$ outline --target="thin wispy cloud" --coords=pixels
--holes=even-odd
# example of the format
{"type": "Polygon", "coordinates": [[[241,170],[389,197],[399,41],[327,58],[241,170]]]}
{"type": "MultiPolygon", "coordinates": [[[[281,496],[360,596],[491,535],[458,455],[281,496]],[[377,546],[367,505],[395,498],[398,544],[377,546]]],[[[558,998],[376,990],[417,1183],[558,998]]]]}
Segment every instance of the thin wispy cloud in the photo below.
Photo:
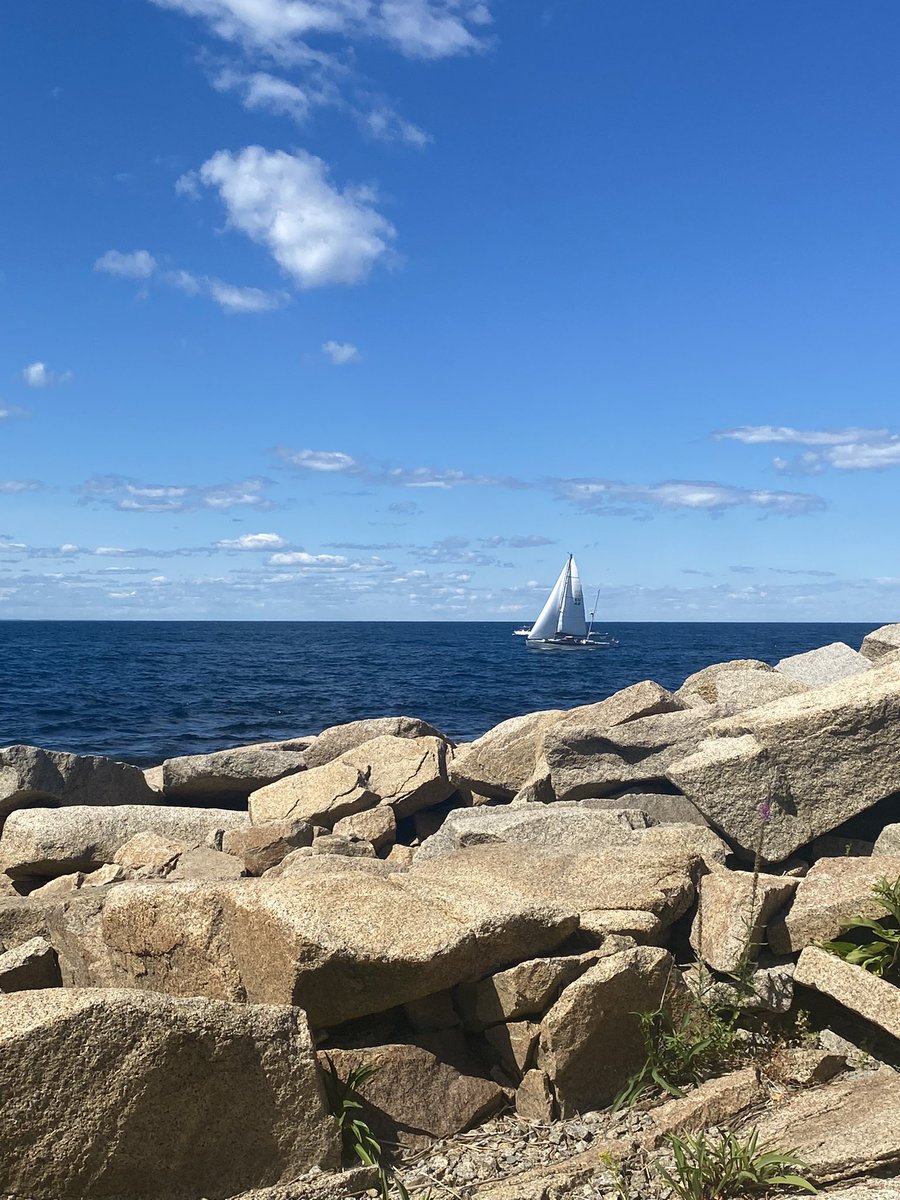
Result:
{"type": "Polygon", "coordinates": [[[778,456],[773,459],[773,466],[779,471],[786,473],[818,473],[830,467],[844,471],[877,470],[900,465],[900,435],[885,429],[872,429],[853,427],[835,430],[800,430],[790,427],[762,425],[741,427],[717,432],[714,437],[720,440],[733,440],[750,445],[795,445],[813,448],[790,459],[778,456]]]}
{"type": "Polygon", "coordinates": [[[191,297],[205,296],[211,299],[225,312],[231,314],[268,312],[282,307],[291,298],[284,292],[231,284],[214,277],[196,274],[181,268],[162,268],[156,259],[145,249],[126,253],[110,250],[97,259],[94,265],[95,271],[122,278],[147,282],[152,281],[191,297]]]}
{"type": "Polygon", "coordinates": [[[42,482],[35,480],[0,479],[0,494],[13,495],[17,495],[25,492],[42,490],[45,486],[42,482]]]}
{"type": "Polygon", "coordinates": [[[22,376],[26,384],[32,388],[41,388],[68,383],[73,379],[73,373],[69,370],[60,372],[52,370],[44,361],[35,361],[25,366],[22,371],[22,376]]]}
{"type": "Polygon", "coordinates": [[[478,50],[484,43],[484,33],[490,21],[489,5],[481,0],[373,0],[306,0],[151,0],[157,7],[181,11],[189,16],[202,19],[216,36],[289,63],[303,63],[316,53],[309,41],[317,37],[372,38],[387,41],[409,57],[440,58],[478,50]]]}
{"type": "Polygon", "coordinates": [[[289,543],[279,535],[268,531],[263,533],[245,534],[233,539],[223,539],[214,543],[217,549],[233,551],[273,551],[280,550],[289,543]]]}
{"type": "Polygon", "coordinates": [[[363,477],[371,484],[391,485],[405,488],[446,490],[462,486],[472,486],[522,488],[530,485],[511,477],[478,474],[450,468],[384,466],[365,462],[341,451],[292,450],[281,446],[276,452],[279,458],[290,466],[306,471],[337,473],[363,477]]]}
{"type": "Polygon", "coordinates": [[[236,507],[247,507],[263,510],[274,508],[274,504],[265,494],[271,482],[263,478],[253,478],[213,485],[176,485],[139,482],[123,476],[109,475],[95,477],[82,484],[79,490],[82,503],[96,503],[123,511],[151,513],[169,513],[194,511],[204,509],[223,511],[236,507]]]}
{"type": "Polygon", "coordinates": [[[396,235],[393,225],[374,208],[375,192],[363,185],[338,186],[332,182],[325,162],[308,152],[267,151],[260,146],[248,146],[236,153],[222,150],[211,156],[197,172],[181,178],[181,190],[188,193],[202,186],[216,191],[225,209],[230,226],[266,248],[287,278],[301,291],[331,285],[354,285],[365,279],[375,264],[387,255],[396,235]]]}
{"type": "Polygon", "coordinates": [[[558,495],[583,511],[611,515],[633,515],[637,512],[654,510],[691,511],[718,514],[730,509],[749,508],[765,513],[788,515],[808,514],[823,509],[826,504],[821,497],[806,493],[737,487],[716,482],[673,480],[652,484],[638,484],[602,479],[553,480],[553,485],[558,495]]]}

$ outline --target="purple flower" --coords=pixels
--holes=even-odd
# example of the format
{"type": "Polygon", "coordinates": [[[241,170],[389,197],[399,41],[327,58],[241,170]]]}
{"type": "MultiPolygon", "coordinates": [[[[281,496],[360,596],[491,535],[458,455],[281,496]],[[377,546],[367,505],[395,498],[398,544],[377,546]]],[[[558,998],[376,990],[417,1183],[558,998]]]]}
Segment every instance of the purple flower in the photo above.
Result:
{"type": "Polygon", "coordinates": [[[759,808],[759,813],[764,824],[769,822],[771,815],[771,803],[767,800],[762,802],[759,808]]]}

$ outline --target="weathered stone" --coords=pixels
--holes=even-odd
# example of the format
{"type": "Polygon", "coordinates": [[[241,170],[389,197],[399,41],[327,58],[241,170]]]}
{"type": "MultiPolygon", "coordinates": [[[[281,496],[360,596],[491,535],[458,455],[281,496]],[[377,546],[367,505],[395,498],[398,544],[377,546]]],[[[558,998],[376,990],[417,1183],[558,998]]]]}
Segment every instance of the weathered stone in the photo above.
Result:
{"type": "MultiPolygon", "coordinates": [[[[578,924],[573,908],[547,896],[555,891],[553,878],[543,878],[543,895],[529,896],[530,889],[516,886],[523,856],[518,850],[501,865],[500,846],[485,856],[477,851],[460,852],[453,870],[366,875],[356,887],[344,870],[307,879],[247,879],[230,883],[125,883],[108,891],[102,913],[104,975],[111,984],[158,991],[261,1002],[294,1003],[306,1010],[314,1027],[329,1027],[429,995],[468,979],[477,979],[527,955],[550,952],[572,933],[578,924]]],[[[682,900],[659,893],[656,902],[676,910],[690,901],[690,883],[682,900]]],[[[668,867],[664,877],[682,891],[668,867]]],[[[652,872],[643,874],[642,887],[648,890],[652,872]]]]}
{"type": "Polygon", "coordinates": [[[310,854],[314,856],[323,855],[336,855],[353,857],[376,858],[375,846],[370,842],[359,838],[336,833],[329,833],[315,838],[310,849],[310,854]]]}
{"type": "Polygon", "coordinates": [[[670,778],[747,858],[752,858],[761,840],[764,860],[780,862],[802,846],[900,789],[900,744],[893,733],[900,716],[900,665],[892,665],[760,707],[711,724],[709,737],[698,750],[669,768],[670,778]]]}
{"type": "Polygon", "coordinates": [[[613,910],[585,911],[580,914],[580,933],[594,939],[600,944],[611,935],[631,936],[637,944],[657,944],[663,932],[662,921],[652,913],[632,910],[613,910]]]}
{"type": "Polygon", "coordinates": [[[629,792],[613,798],[588,798],[579,802],[583,808],[604,811],[627,809],[634,809],[644,812],[649,819],[649,824],[691,824],[707,827],[708,823],[697,807],[684,796],[663,793],[629,792]]]}
{"type": "Polygon", "coordinates": [[[286,1185],[243,1192],[233,1200],[343,1200],[379,1190],[381,1181],[376,1167],[351,1167],[335,1172],[314,1171],[286,1185]]]}
{"type": "Polygon", "coordinates": [[[336,820],[374,806],[379,798],[369,787],[357,768],[346,762],[338,760],[287,777],[253,792],[248,800],[252,825],[260,825],[272,821],[301,820],[314,825],[319,824],[331,828],[336,820]]]}
{"type": "Polygon", "coordinates": [[[809,946],[801,953],[795,975],[796,982],[825,994],[894,1037],[900,1039],[900,988],[870,972],[817,947],[809,946]]]}
{"type": "Polygon", "coordinates": [[[303,753],[247,747],[169,759],[163,762],[163,790],[168,797],[200,799],[212,797],[244,797],[267,784],[304,769],[306,762],[303,753]]]}
{"type": "MultiPolygon", "coordinates": [[[[536,1121],[546,1125],[554,1120],[556,1108],[549,1078],[544,1071],[533,1068],[525,1073],[519,1086],[516,1091],[515,1105],[517,1115],[522,1119],[528,1121],[536,1121]]],[[[540,1194],[547,1194],[543,1190],[540,1194]]]]}
{"type": "Polygon", "coordinates": [[[45,898],[62,895],[73,892],[81,888],[85,878],[84,873],[80,871],[59,876],[31,890],[29,894],[30,898],[45,898]]]}
{"type": "Polygon", "coordinates": [[[847,1068],[846,1055],[821,1049],[798,1047],[778,1047],[767,1064],[767,1073],[778,1082],[805,1087],[828,1082],[847,1068]]]}
{"type": "Polygon", "coordinates": [[[557,800],[573,800],[606,795],[632,785],[647,785],[667,780],[669,766],[693,752],[707,732],[709,721],[702,711],[686,710],[641,718],[611,727],[563,724],[548,729],[543,740],[543,755],[548,767],[550,784],[557,800]]]}
{"type": "Polygon", "coordinates": [[[338,1152],[335,1123],[326,1113],[305,1017],[297,1009],[231,1005],[207,1000],[181,1000],[129,991],[56,989],[0,997],[0,1088],[5,1115],[0,1127],[0,1151],[4,1189],[38,1200],[117,1200],[138,1196],[153,1200],[221,1200],[249,1187],[285,1182],[313,1167],[337,1166],[338,1152]]]}
{"type": "Polygon", "coordinates": [[[144,873],[151,874],[167,875],[175,865],[180,855],[190,848],[190,844],[156,833],[138,833],[131,837],[118,848],[112,858],[112,863],[144,873]]]}
{"type": "Polygon", "coordinates": [[[292,850],[310,845],[312,841],[312,827],[302,820],[272,822],[225,833],[222,842],[223,852],[241,859],[248,874],[259,876],[282,861],[292,850]]]}
{"type": "Polygon", "coordinates": [[[562,710],[547,710],[512,718],[497,725],[480,738],[458,749],[450,765],[450,777],[455,785],[469,788],[483,795],[503,799],[511,799],[531,778],[537,765],[544,732],[563,715],[562,710]]]}
{"type": "Polygon", "coordinates": [[[682,685],[675,693],[675,697],[690,705],[692,697],[696,697],[708,704],[715,704],[718,699],[718,684],[720,679],[732,672],[772,673],[773,669],[768,663],[752,659],[739,659],[711,665],[704,668],[687,677],[682,685]]]}
{"type": "Polygon", "coordinates": [[[459,1027],[461,1022],[453,1004],[452,991],[443,991],[409,1002],[403,1006],[405,1016],[413,1030],[422,1033],[434,1032],[459,1027]]]}
{"type": "Polygon", "coordinates": [[[56,952],[46,939],[36,937],[0,955],[0,993],[10,993],[19,991],[59,987],[62,983],[56,952]]]}
{"type": "Polygon", "coordinates": [[[206,846],[198,846],[187,851],[180,856],[176,865],[167,877],[173,881],[195,879],[206,880],[228,880],[241,878],[245,872],[243,860],[229,854],[218,851],[206,846]]]}
{"type": "Polygon", "coordinates": [[[900,624],[895,623],[883,626],[869,634],[864,639],[860,651],[863,656],[876,664],[886,655],[900,650],[900,624]]]}
{"type": "Polygon", "coordinates": [[[683,1097],[670,1100],[649,1111],[650,1129],[641,1139],[645,1145],[657,1146],[666,1135],[702,1129],[732,1122],[733,1118],[765,1097],[756,1068],[748,1067],[702,1083],[683,1097]]]}
{"type": "Polygon", "coordinates": [[[325,729],[304,752],[308,768],[319,767],[356,748],[366,742],[382,736],[405,738],[436,737],[448,741],[440,731],[425,721],[415,718],[401,716],[359,720],[325,729]]]}
{"type": "Polygon", "coordinates": [[[737,670],[721,674],[716,682],[716,703],[718,711],[724,716],[738,713],[793,695],[808,691],[808,686],[773,670],[768,671],[752,670],[737,670]]]}
{"type": "Polygon", "coordinates": [[[813,859],[847,857],[871,857],[874,852],[874,842],[865,839],[849,837],[843,837],[837,834],[829,834],[816,838],[809,847],[809,852],[813,859]]]}
{"type": "Polygon", "coordinates": [[[400,844],[395,844],[390,850],[385,861],[399,869],[407,867],[411,865],[415,857],[416,852],[413,847],[400,844]]]}
{"type": "Polygon", "coordinates": [[[836,937],[844,923],[856,916],[871,918],[886,915],[884,908],[872,894],[872,887],[884,878],[894,880],[900,877],[900,856],[895,857],[819,859],[800,882],[792,904],[785,912],[770,920],[767,934],[770,947],[777,954],[795,953],[815,943],[836,937]]]}
{"type": "Polygon", "coordinates": [[[84,876],[80,886],[85,887],[102,887],[134,878],[135,873],[132,869],[116,864],[108,864],[84,876]]]}
{"type": "Polygon", "coordinates": [[[57,895],[40,896],[34,891],[30,896],[0,901],[0,940],[7,946],[18,946],[34,938],[42,938],[53,946],[57,954],[64,987],[71,988],[106,985],[111,981],[104,971],[106,951],[101,934],[100,912],[108,890],[94,888],[57,895]]]}
{"type": "Polygon", "coordinates": [[[789,678],[813,688],[838,682],[870,670],[872,664],[867,658],[844,643],[836,642],[826,646],[784,658],[776,664],[775,670],[789,678]]]}
{"type": "Polygon", "coordinates": [[[698,910],[691,930],[690,941],[695,951],[714,971],[733,973],[755,961],[764,940],[766,927],[770,918],[786,904],[797,888],[799,880],[760,873],[713,870],[701,880],[698,910]]]}
{"type": "Polygon", "coordinates": [[[596,703],[579,706],[563,712],[558,724],[562,726],[609,728],[627,723],[641,718],[679,711],[686,707],[672,693],[654,681],[646,680],[631,685],[596,703]]]}
{"type": "Polygon", "coordinates": [[[533,959],[516,965],[473,984],[463,984],[456,989],[454,998],[467,1029],[477,1032],[489,1026],[518,1020],[522,1017],[539,1015],[545,1012],[569,983],[578,978],[605,955],[603,951],[596,950],[579,955],[533,959]]]}
{"type": "Polygon", "coordinates": [[[480,1076],[480,1069],[460,1034],[450,1032],[422,1036],[419,1044],[392,1044],[358,1049],[328,1050],[327,1055],[333,1062],[340,1078],[346,1078],[352,1069],[362,1066],[374,1068],[375,1072],[358,1094],[362,1105],[361,1118],[369,1124],[378,1140],[408,1146],[423,1146],[436,1137],[450,1137],[471,1127],[500,1106],[504,1094],[495,1083],[480,1076]]]}
{"type": "Polygon", "coordinates": [[[304,847],[292,852],[279,864],[265,873],[265,878],[285,878],[308,879],[326,874],[350,873],[386,876],[392,873],[394,868],[386,862],[377,858],[370,843],[358,841],[354,843],[344,838],[333,835],[325,835],[315,841],[321,843],[319,853],[314,853],[313,847],[304,847]]]}
{"type": "Polygon", "coordinates": [[[396,819],[394,809],[388,804],[382,803],[371,809],[343,818],[334,825],[334,835],[364,840],[377,849],[385,845],[393,843],[396,837],[396,819]]]}
{"type": "Polygon", "coordinates": [[[424,862],[465,846],[505,842],[525,844],[564,852],[605,853],[616,847],[645,845],[649,850],[680,846],[711,860],[724,862],[728,848],[708,828],[694,825],[651,826],[642,810],[627,808],[595,808],[588,802],[559,802],[552,805],[504,806],[457,810],[449,815],[438,832],[418,849],[416,860],[424,862]]]}
{"type": "Polygon", "coordinates": [[[485,1031],[485,1039],[497,1054],[502,1068],[514,1081],[520,1081],[524,1075],[531,1067],[540,1034],[540,1025],[534,1022],[526,1020],[492,1026],[485,1031]]]}
{"type": "Polygon", "coordinates": [[[49,751],[26,745],[14,745],[0,749],[0,820],[9,813],[24,806],[50,803],[61,806],[152,804],[158,797],[148,784],[139,768],[104,758],[49,751]]]}
{"type": "Polygon", "coordinates": [[[148,805],[75,806],[58,809],[39,808],[21,809],[9,815],[0,834],[0,861],[13,879],[29,875],[53,876],[75,871],[91,871],[114,860],[118,849],[137,833],[150,832],[193,843],[200,842],[211,829],[239,828],[248,823],[247,814],[227,810],[148,805]]]}
{"type": "MultiPolygon", "coordinates": [[[[143,772],[146,783],[153,791],[161,793],[163,788],[163,768],[161,763],[160,765],[149,768],[145,768],[143,772]]],[[[162,797],[155,797],[155,802],[159,802],[162,797]]]]}
{"type": "Polygon", "coordinates": [[[897,1171],[900,1159],[900,1073],[885,1069],[856,1074],[823,1087],[798,1092],[777,1108],[764,1113],[758,1120],[760,1142],[781,1148],[789,1146],[807,1165],[809,1178],[820,1185],[869,1173],[897,1171]]]}
{"type": "Polygon", "coordinates": [[[447,772],[447,743],[439,737],[408,738],[385,735],[367,742],[343,754],[339,760],[358,770],[368,789],[393,808],[398,819],[445,801],[455,792],[455,785],[450,782],[447,772]]]}
{"type": "Polygon", "coordinates": [[[657,1009],[663,1002],[674,961],[666,951],[655,947],[637,947],[603,959],[566,988],[541,1023],[537,1066],[551,1078],[562,1117],[567,1118],[578,1112],[602,1108],[610,1102],[641,1063],[646,1053],[638,1013],[657,1009]]]}
{"type": "Polygon", "coordinates": [[[900,824],[891,824],[884,827],[874,844],[872,851],[873,856],[896,856],[900,859],[900,824]]]}

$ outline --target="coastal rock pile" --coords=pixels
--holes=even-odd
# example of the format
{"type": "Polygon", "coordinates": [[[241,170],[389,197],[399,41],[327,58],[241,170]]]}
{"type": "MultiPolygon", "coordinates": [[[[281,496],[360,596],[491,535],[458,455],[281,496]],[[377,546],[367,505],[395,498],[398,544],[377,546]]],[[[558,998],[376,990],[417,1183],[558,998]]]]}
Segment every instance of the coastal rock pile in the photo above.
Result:
{"type": "MultiPolygon", "coordinates": [[[[0,749],[0,1086],[9,1110],[0,1130],[0,1193],[46,1200],[224,1200],[241,1194],[271,1200],[349,1195],[372,1186],[372,1172],[341,1175],[333,1078],[371,1071],[359,1098],[364,1118],[418,1188],[443,1179],[450,1194],[489,1200],[616,1193],[608,1162],[661,1153],[665,1132],[728,1121],[754,1102],[771,1137],[802,1146],[813,1178],[830,1185],[875,1171],[900,1175],[900,1098],[891,1047],[900,1037],[900,987],[820,948],[852,919],[884,916],[871,888],[900,878],[900,625],[867,636],[861,652],[840,643],[771,665],[748,659],[714,665],[693,675],[674,693],[645,680],[593,705],[514,716],[468,745],[456,745],[428,723],[406,716],[354,722],[308,737],[169,760],[150,770],[21,745],[0,749]],[[697,987],[774,1028],[803,1011],[814,1024],[802,1062],[782,1046],[744,1079],[716,1078],[629,1126],[605,1111],[646,1058],[646,1013],[676,1021],[696,1003],[697,987]],[[495,1150],[511,1121],[520,1129],[583,1130],[556,1138],[568,1159],[495,1150]],[[460,1166],[448,1148],[464,1131],[489,1121],[492,1169],[460,1166]],[[854,1056],[853,1033],[878,1069],[839,1074],[854,1056]]],[[[748,1048],[768,1038],[747,1025],[748,1048]]]]}

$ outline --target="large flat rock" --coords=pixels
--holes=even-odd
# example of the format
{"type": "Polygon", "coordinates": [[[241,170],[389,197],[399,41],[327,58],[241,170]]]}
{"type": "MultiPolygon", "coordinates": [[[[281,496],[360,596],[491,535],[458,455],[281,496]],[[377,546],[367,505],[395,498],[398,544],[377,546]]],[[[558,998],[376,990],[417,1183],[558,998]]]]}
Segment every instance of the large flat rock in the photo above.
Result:
{"type": "Polygon", "coordinates": [[[304,769],[306,761],[303,753],[259,747],[246,747],[219,751],[213,753],[178,757],[164,761],[162,765],[162,783],[165,794],[177,798],[202,799],[212,797],[246,797],[253,791],[283,777],[304,769]]]}
{"type": "Polygon", "coordinates": [[[810,1178],[819,1185],[877,1172],[896,1173],[900,1168],[900,1075],[888,1068],[846,1077],[822,1087],[796,1093],[787,1102],[763,1115],[758,1121],[760,1141],[773,1146],[793,1150],[808,1164],[810,1178]]]}
{"type": "Polygon", "coordinates": [[[896,880],[900,875],[900,855],[865,858],[844,857],[820,859],[799,882],[792,904],[769,922],[768,939],[771,949],[778,954],[795,953],[815,943],[836,938],[842,925],[854,917],[875,918],[886,915],[884,908],[872,894],[872,887],[883,879],[896,880]]]}
{"type": "Polygon", "coordinates": [[[765,861],[778,862],[790,856],[794,851],[900,789],[900,743],[895,734],[900,715],[900,664],[892,664],[714,722],[698,750],[670,766],[669,777],[748,859],[760,848],[765,861]]]}
{"type": "Polygon", "coordinates": [[[379,797],[369,787],[365,777],[356,766],[337,759],[326,764],[286,777],[254,791],[249,798],[249,810],[252,823],[258,825],[274,821],[298,820],[331,828],[337,820],[375,806],[379,797]]]}
{"type": "Polygon", "coordinates": [[[876,1025],[894,1037],[900,1040],[900,988],[885,980],[824,950],[810,946],[802,951],[795,973],[795,982],[814,989],[830,997],[858,1015],[876,1025]]]}
{"type": "Polygon", "coordinates": [[[877,664],[879,660],[890,654],[900,650],[900,623],[894,623],[883,626],[867,635],[864,639],[860,650],[861,654],[872,662],[877,664]]]}
{"type": "Polygon", "coordinates": [[[359,720],[325,728],[304,751],[308,767],[318,767],[332,761],[348,751],[381,736],[389,736],[406,738],[435,737],[448,741],[440,731],[422,719],[404,716],[395,716],[359,720]]]}
{"type": "Polygon", "coordinates": [[[844,643],[836,642],[826,646],[784,658],[776,664],[776,671],[799,683],[817,687],[837,682],[870,670],[872,665],[868,658],[844,643]]]}
{"type": "Polygon", "coordinates": [[[511,799],[528,781],[534,773],[540,752],[544,732],[562,716],[562,710],[546,710],[515,717],[501,723],[476,740],[460,748],[453,757],[450,768],[451,779],[459,786],[468,788],[482,795],[500,799],[511,799]]]}
{"type": "Polygon", "coordinates": [[[13,879],[34,876],[56,876],[76,871],[90,871],[115,860],[116,851],[137,834],[151,833],[189,844],[202,842],[216,830],[236,830],[247,827],[249,819],[246,813],[223,809],[190,808],[144,804],[138,805],[78,806],[60,808],[32,808],[16,810],[7,817],[0,835],[0,865],[13,879]]]}
{"type": "Polygon", "coordinates": [[[313,1168],[338,1165],[336,1126],[326,1113],[309,1032],[303,1014],[297,1009],[233,1005],[207,1000],[186,1000],[129,991],[57,989],[0,996],[0,1088],[5,1116],[0,1125],[0,1151],[4,1190],[39,1200],[124,1200],[140,1196],[144,1200],[223,1200],[244,1189],[287,1182],[313,1168]]]}
{"type": "Polygon", "coordinates": [[[30,805],[52,803],[56,805],[113,805],[154,803],[159,795],[148,785],[143,772],[139,768],[97,756],[82,756],[25,745],[13,745],[0,749],[0,819],[16,809],[30,805]]]}
{"type": "Polygon", "coordinates": [[[366,783],[367,789],[392,808],[397,818],[403,818],[423,809],[439,804],[453,795],[456,789],[449,779],[447,765],[447,744],[443,739],[431,736],[412,738],[383,735],[346,752],[338,761],[356,768],[366,783]]]}

